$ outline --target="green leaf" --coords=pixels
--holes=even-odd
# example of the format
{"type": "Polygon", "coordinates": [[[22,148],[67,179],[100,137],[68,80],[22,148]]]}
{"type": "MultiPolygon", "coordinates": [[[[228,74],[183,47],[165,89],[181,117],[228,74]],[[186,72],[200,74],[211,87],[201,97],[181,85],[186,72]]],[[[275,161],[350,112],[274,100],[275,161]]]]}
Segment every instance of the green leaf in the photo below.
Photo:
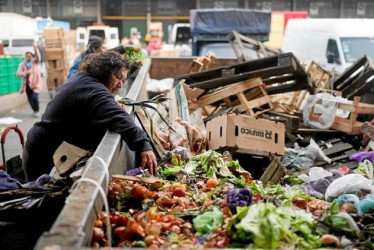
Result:
{"type": "Polygon", "coordinates": [[[335,201],[331,204],[330,209],[330,214],[333,215],[334,215],[340,212],[340,209],[338,203],[335,201]]]}
{"type": "Polygon", "coordinates": [[[193,225],[196,231],[201,235],[203,234],[212,232],[217,228],[221,227],[223,222],[223,214],[217,207],[213,207],[213,211],[209,212],[205,212],[204,214],[198,216],[193,219],[193,225]]]}

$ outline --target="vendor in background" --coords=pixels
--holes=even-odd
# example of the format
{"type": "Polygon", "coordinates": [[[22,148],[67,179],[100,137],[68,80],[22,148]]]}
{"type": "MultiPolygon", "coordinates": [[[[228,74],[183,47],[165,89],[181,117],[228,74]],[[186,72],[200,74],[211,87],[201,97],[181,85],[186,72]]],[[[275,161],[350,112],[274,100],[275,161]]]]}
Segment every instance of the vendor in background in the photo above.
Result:
{"type": "MultiPolygon", "coordinates": [[[[87,56],[93,53],[101,53],[107,50],[106,46],[101,38],[97,36],[91,36],[89,39],[87,50],[78,56],[75,60],[72,67],[71,67],[67,77],[67,79],[70,79],[73,75],[77,73],[81,63],[84,59],[87,56]]],[[[126,48],[135,47],[132,45],[121,45],[114,48],[108,50],[113,51],[121,55],[122,58],[125,58],[125,54],[126,48]]],[[[138,50],[138,47],[134,49],[138,50]]],[[[141,63],[137,63],[140,65],[141,67],[141,63]]]]}
{"type": "Polygon", "coordinates": [[[28,182],[34,180],[43,174],[48,174],[53,166],[53,155],[60,144],[64,141],[84,149],[94,151],[98,146],[107,130],[119,133],[130,149],[139,152],[142,160],[141,167],[147,167],[151,174],[157,175],[157,162],[146,133],[136,125],[128,113],[121,108],[112,96],[120,89],[127,78],[130,65],[128,61],[121,58],[120,54],[110,51],[97,54],[92,54],[86,57],[82,63],[79,72],[70,78],[60,89],[55,97],[50,101],[40,122],[34,124],[28,134],[23,156],[23,165],[28,182]]]}
{"type": "Polygon", "coordinates": [[[78,69],[80,64],[86,55],[93,53],[100,53],[104,51],[103,42],[103,40],[98,36],[92,35],[94,36],[90,36],[88,41],[87,50],[82,53],[78,56],[76,58],[73,63],[73,65],[70,69],[69,74],[68,72],[67,79],[68,79],[78,72],[78,69]]]}
{"type": "Polygon", "coordinates": [[[39,65],[41,56],[36,44],[33,45],[35,55],[30,52],[25,52],[25,59],[19,66],[17,72],[17,76],[23,78],[21,91],[19,91],[20,95],[26,91],[27,96],[31,107],[33,111],[33,117],[39,117],[39,104],[38,95],[42,89],[42,80],[41,75],[39,69],[39,65]]]}

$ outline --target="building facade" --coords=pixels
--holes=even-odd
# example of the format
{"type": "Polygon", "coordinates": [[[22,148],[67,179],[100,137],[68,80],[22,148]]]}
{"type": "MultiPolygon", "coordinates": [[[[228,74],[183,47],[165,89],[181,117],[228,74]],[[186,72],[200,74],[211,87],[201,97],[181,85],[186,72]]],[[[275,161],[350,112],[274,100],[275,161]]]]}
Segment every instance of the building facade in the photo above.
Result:
{"type": "Polygon", "coordinates": [[[136,27],[143,36],[147,31],[147,23],[152,22],[162,22],[164,34],[167,34],[169,25],[180,22],[189,22],[189,10],[199,8],[241,8],[256,9],[270,11],[308,11],[310,18],[374,18],[374,1],[370,0],[193,0],[189,1],[181,0],[0,0],[0,12],[13,12],[33,17],[50,17],[56,20],[61,20],[70,22],[72,29],[102,22],[109,25],[119,27],[120,32],[120,36],[129,36],[131,27],[136,27]]]}

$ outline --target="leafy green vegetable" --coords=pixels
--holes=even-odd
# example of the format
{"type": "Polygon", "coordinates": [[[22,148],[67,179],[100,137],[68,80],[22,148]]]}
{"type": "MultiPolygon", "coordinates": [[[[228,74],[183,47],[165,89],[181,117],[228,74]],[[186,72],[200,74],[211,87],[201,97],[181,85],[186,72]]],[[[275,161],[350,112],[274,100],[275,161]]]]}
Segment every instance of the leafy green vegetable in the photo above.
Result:
{"type": "Polygon", "coordinates": [[[122,192],[117,195],[117,202],[116,207],[117,211],[121,211],[127,207],[129,203],[129,199],[130,201],[132,198],[132,193],[131,195],[132,189],[132,188],[128,186],[126,186],[122,191],[122,192]]]}
{"type": "Polygon", "coordinates": [[[235,178],[234,183],[236,186],[241,187],[248,187],[249,185],[244,177],[245,176],[241,176],[237,178],[235,178]]]}
{"type": "Polygon", "coordinates": [[[292,186],[302,184],[304,183],[304,181],[300,179],[298,174],[294,173],[291,175],[286,175],[283,180],[282,183],[282,184],[286,184],[292,186]]]}
{"type": "Polygon", "coordinates": [[[202,235],[202,234],[209,233],[222,226],[223,220],[223,214],[217,207],[213,207],[213,211],[207,212],[198,216],[193,219],[193,225],[195,229],[198,233],[202,235]]]}
{"type": "Polygon", "coordinates": [[[125,55],[128,60],[132,63],[135,63],[140,60],[143,65],[145,61],[145,58],[141,50],[136,48],[131,47],[127,47],[125,50],[125,55]]]}
{"type": "MultiPolygon", "coordinates": [[[[362,162],[360,163],[359,163],[357,168],[353,171],[354,173],[359,174],[366,176],[367,174],[364,163],[362,162]]],[[[374,167],[373,169],[373,175],[374,173],[374,167]]]]}
{"type": "Polygon", "coordinates": [[[291,206],[282,206],[278,208],[271,203],[259,203],[249,206],[244,218],[240,219],[240,217],[244,215],[245,210],[240,211],[237,217],[233,218],[234,222],[229,222],[228,233],[234,237],[244,241],[252,241],[253,243],[249,245],[249,247],[262,248],[277,248],[284,244],[295,245],[301,248],[316,248],[320,246],[321,242],[318,236],[312,235],[312,230],[314,223],[313,219],[303,210],[293,210],[291,206]],[[235,223],[236,232],[231,226],[235,223]],[[240,223],[236,223],[239,219],[240,223]]]}
{"type": "Polygon", "coordinates": [[[233,176],[223,160],[222,156],[220,153],[210,150],[195,156],[185,165],[184,171],[188,174],[192,174],[193,173],[202,177],[211,178],[217,178],[217,175],[224,177],[233,176]]]}
{"type": "Polygon", "coordinates": [[[143,211],[146,211],[152,207],[155,203],[156,202],[152,199],[147,199],[146,201],[145,199],[142,203],[142,207],[143,211]]]}
{"type": "Polygon", "coordinates": [[[166,166],[168,165],[160,164],[159,173],[160,177],[164,179],[168,178],[170,176],[175,175],[181,171],[182,169],[182,167],[178,166],[170,167],[166,166]]]}

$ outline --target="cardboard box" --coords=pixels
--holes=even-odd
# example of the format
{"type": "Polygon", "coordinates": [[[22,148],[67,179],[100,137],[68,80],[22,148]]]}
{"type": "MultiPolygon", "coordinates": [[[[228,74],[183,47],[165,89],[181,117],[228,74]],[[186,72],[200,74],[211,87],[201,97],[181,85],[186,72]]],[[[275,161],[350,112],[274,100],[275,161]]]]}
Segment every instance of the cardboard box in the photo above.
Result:
{"type": "Polygon", "coordinates": [[[228,148],[235,149],[235,152],[252,154],[257,155],[268,155],[269,152],[278,154],[279,155],[284,155],[285,137],[285,125],[281,123],[271,121],[263,119],[257,119],[253,117],[245,115],[229,113],[230,114],[225,114],[215,118],[207,122],[206,127],[209,148],[215,150],[222,148],[228,148]]]}

